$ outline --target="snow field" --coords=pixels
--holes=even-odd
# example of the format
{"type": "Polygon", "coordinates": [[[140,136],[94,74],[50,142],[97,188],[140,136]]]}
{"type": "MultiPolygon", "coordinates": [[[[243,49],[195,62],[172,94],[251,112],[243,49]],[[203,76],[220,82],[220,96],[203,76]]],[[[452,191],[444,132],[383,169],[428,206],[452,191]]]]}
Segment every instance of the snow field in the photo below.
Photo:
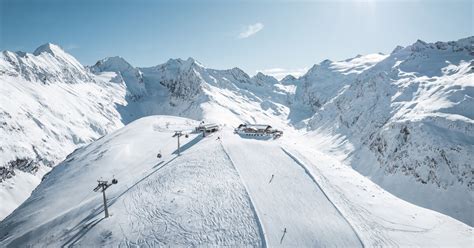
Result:
{"type": "Polygon", "coordinates": [[[357,235],[346,220],[338,211],[304,169],[290,156],[282,150],[277,142],[245,139],[228,131],[222,140],[225,148],[241,176],[253,201],[264,230],[267,246],[272,247],[276,246],[297,247],[322,247],[327,246],[358,247],[363,246],[357,235]]]}
{"type": "Polygon", "coordinates": [[[1,80],[0,95],[3,96],[0,106],[0,164],[5,165],[17,159],[26,159],[30,165],[22,171],[17,169],[14,176],[6,179],[0,183],[0,199],[8,203],[0,204],[0,220],[9,214],[25,200],[39,183],[43,174],[47,172],[76,148],[89,143],[105,134],[123,126],[115,106],[123,103],[122,97],[125,93],[125,89],[121,85],[92,83],[70,84],[55,84],[45,85],[34,83],[18,78],[3,76],[1,80]]]}
{"type": "Polygon", "coordinates": [[[197,135],[191,135],[188,139],[182,138],[182,156],[176,156],[176,138],[172,138],[173,130],[191,129],[196,122],[182,118],[161,116],[140,119],[84,148],[77,150],[51,172],[28,200],[3,221],[0,230],[0,246],[64,246],[80,245],[88,247],[97,245],[127,247],[132,246],[148,247],[160,245],[182,246],[187,245],[222,246],[259,246],[261,242],[257,225],[248,196],[237,173],[218,142],[214,138],[202,139],[197,135]],[[106,190],[111,218],[103,219],[102,193],[92,192],[98,178],[110,180],[114,174],[119,183],[106,190]],[[161,160],[155,157],[160,149],[163,155],[161,160]]]}
{"type": "Polygon", "coordinates": [[[469,226],[446,215],[415,205],[397,197],[377,185],[368,178],[363,176],[346,164],[337,158],[340,151],[322,153],[327,137],[319,137],[315,140],[322,139],[321,144],[315,143],[303,144],[299,141],[304,140],[307,136],[295,133],[285,135],[286,139],[282,141],[282,146],[307,168],[308,172],[312,175],[327,195],[351,224],[357,232],[366,247],[470,247],[474,242],[474,229],[469,226]]]}

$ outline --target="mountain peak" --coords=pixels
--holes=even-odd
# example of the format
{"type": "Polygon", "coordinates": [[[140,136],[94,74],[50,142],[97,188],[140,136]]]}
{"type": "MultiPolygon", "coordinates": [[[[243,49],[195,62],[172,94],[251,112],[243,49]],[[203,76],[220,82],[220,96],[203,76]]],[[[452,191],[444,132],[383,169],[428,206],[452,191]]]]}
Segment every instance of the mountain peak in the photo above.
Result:
{"type": "Polygon", "coordinates": [[[394,54],[403,49],[404,49],[404,47],[399,45],[395,47],[391,53],[392,54],[394,54]]]}
{"type": "Polygon", "coordinates": [[[189,69],[195,66],[201,67],[204,68],[204,66],[198,61],[191,57],[189,57],[185,60],[180,58],[175,59],[171,59],[171,58],[164,64],[169,66],[171,65],[184,69],[189,69]]]}
{"type": "Polygon", "coordinates": [[[260,71],[255,75],[254,74],[253,78],[264,79],[277,80],[274,77],[263,73],[260,71]]]}
{"type": "Polygon", "coordinates": [[[245,72],[241,69],[237,67],[235,67],[229,70],[233,75],[240,77],[244,77],[249,79],[250,78],[246,72],[245,72]]]}
{"type": "Polygon", "coordinates": [[[190,66],[195,65],[200,67],[204,67],[200,62],[191,57],[187,57],[189,58],[185,61],[185,64],[190,66]]]}
{"type": "Polygon", "coordinates": [[[36,56],[40,55],[40,54],[45,52],[50,54],[54,56],[57,55],[64,53],[66,52],[59,46],[51,43],[47,43],[40,46],[35,50],[33,54],[36,56]]]}
{"type": "Polygon", "coordinates": [[[293,81],[297,79],[296,77],[290,74],[284,77],[284,78],[279,81],[281,82],[289,82],[293,81]]]}
{"type": "Polygon", "coordinates": [[[115,61],[129,64],[123,57],[119,56],[110,56],[112,57],[107,57],[103,60],[111,61],[115,61]]]}
{"type": "Polygon", "coordinates": [[[268,76],[259,71],[254,77],[263,77],[268,76]]]}
{"type": "Polygon", "coordinates": [[[100,67],[103,69],[107,68],[108,69],[112,71],[118,71],[126,69],[133,67],[131,64],[126,61],[123,57],[119,56],[115,56],[111,57],[107,57],[103,59],[98,61],[94,66],[95,67],[100,67]]]}
{"type": "Polygon", "coordinates": [[[251,78],[259,85],[273,84],[277,84],[278,82],[278,80],[272,76],[267,75],[261,72],[259,72],[251,78]]]}
{"type": "Polygon", "coordinates": [[[305,75],[311,74],[321,70],[328,69],[331,65],[334,62],[329,59],[326,59],[322,61],[318,64],[315,64],[309,69],[305,75]]]}
{"type": "Polygon", "coordinates": [[[93,78],[88,73],[79,61],[77,61],[74,57],[63,50],[60,46],[51,43],[47,43],[38,47],[32,54],[19,51],[15,52],[6,51],[2,53],[9,68],[12,68],[25,79],[29,81],[37,81],[45,84],[50,83],[63,82],[61,83],[88,82],[93,81],[93,78]]]}
{"type": "Polygon", "coordinates": [[[419,52],[426,49],[430,47],[430,44],[419,39],[409,47],[412,52],[419,52]]]}
{"type": "Polygon", "coordinates": [[[332,62],[332,60],[328,59],[323,60],[320,64],[322,65],[329,64],[333,63],[332,62]]]}
{"type": "Polygon", "coordinates": [[[424,45],[428,45],[427,44],[425,41],[418,39],[417,40],[414,44],[424,45]]]}

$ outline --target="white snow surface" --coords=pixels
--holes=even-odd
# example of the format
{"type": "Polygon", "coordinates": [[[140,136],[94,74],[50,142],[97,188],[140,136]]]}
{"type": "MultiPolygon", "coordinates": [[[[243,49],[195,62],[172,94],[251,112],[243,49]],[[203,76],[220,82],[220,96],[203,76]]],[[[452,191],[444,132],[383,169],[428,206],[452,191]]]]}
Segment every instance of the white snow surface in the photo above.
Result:
{"type": "Polygon", "coordinates": [[[339,150],[345,154],[344,159],[354,168],[391,192],[414,203],[440,211],[463,221],[470,225],[474,225],[474,215],[472,209],[474,205],[474,173],[472,161],[474,161],[474,120],[473,110],[474,86],[473,67],[474,61],[473,50],[474,38],[470,37],[457,42],[437,43],[431,44],[419,41],[408,47],[397,49],[385,59],[359,75],[353,83],[340,89],[338,94],[323,105],[308,121],[308,128],[317,134],[324,136],[328,134],[338,138],[327,144],[325,150],[339,150]]]}
{"type": "MultiPolygon", "coordinates": [[[[120,215],[136,216],[128,223],[151,222],[133,227],[138,236],[129,240],[91,236],[90,232],[67,232],[44,224],[50,221],[87,224],[96,223],[81,220],[92,214],[83,212],[99,208],[101,198],[96,194],[90,204],[55,219],[63,203],[50,208],[37,193],[0,224],[1,244],[33,244],[35,239],[41,244],[59,245],[76,243],[90,246],[100,241],[102,245],[218,245],[273,246],[284,245],[311,246],[337,243],[341,246],[445,246],[465,246],[473,243],[474,172],[472,165],[474,150],[473,92],[474,38],[469,37],[458,41],[429,43],[418,41],[408,47],[398,47],[389,55],[377,54],[361,55],[342,61],[324,61],[315,65],[301,78],[287,77],[280,81],[260,73],[251,77],[238,68],[223,70],[210,69],[193,59],[171,59],[163,64],[146,68],[134,67],[121,57],[112,57],[101,60],[91,67],[85,67],[58,46],[51,44],[43,45],[32,54],[6,51],[0,55],[0,201],[0,219],[5,217],[23,202],[50,169],[60,163],[58,168],[73,167],[77,163],[64,158],[74,150],[92,149],[107,136],[92,144],[97,139],[141,118],[152,115],[183,116],[194,120],[219,123],[227,130],[241,123],[269,124],[285,132],[281,141],[258,141],[237,139],[223,130],[223,148],[202,139],[185,152],[198,148],[200,153],[211,153],[225,165],[201,172],[214,178],[213,169],[237,175],[240,179],[231,185],[212,185],[201,176],[192,175],[198,188],[229,187],[228,196],[236,194],[229,208],[240,206],[245,212],[236,229],[215,227],[227,223],[217,219],[199,227],[183,228],[182,217],[174,215],[155,217],[152,212],[134,212],[130,209],[141,208],[131,195],[140,193],[133,191],[123,201],[128,207],[116,209],[120,215]],[[157,231],[150,225],[157,222],[175,225],[170,230],[178,236],[152,237],[157,231]],[[320,216],[306,208],[311,203],[334,222],[314,224],[320,216]],[[272,174],[276,175],[273,182],[285,191],[281,196],[263,186],[272,174]],[[51,228],[64,237],[56,241],[43,236],[45,230],[51,228]],[[21,215],[32,216],[37,211],[55,212],[31,221],[21,215]],[[305,218],[287,213],[285,208],[305,213],[305,218]],[[292,176],[284,178],[273,172],[273,167],[292,176]],[[265,151],[268,156],[256,157],[255,151],[265,151]],[[334,232],[344,233],[344,238],[334,239],[334,232]],[[252,166],[251,160],[259,161],[260,167],[252,166]],[[309,237],[300,238],[304,228],[309,237]],[[280,244],[285,226],[288,230],[280,244]],[[281,206],[268,206],[269,201],[281,206]],[[245,152],[249,157],[238,157],[245,152]],[[293,184],[303,186],[296,190],[293,184]]],[[[207,216],[201,201],[181,202],[194,218],[207,216]]],[[[188,160],[179,162],[183,155],[169,164],[211,164],[215,162],[189,155],[188,160]]],[[[174,187],[182,182],[167,174],[171,181],[156,178],[152,184],[174,187]]],[[[137,162],[142,168],[125,180],[136,181],[144,175],[149,161],[137,162]]],[[[87,180],[70,186],[70,195],[75,195],[87,180]]],[[[96,180],[98,171],[89,169],[87,182],[96,180]]],[[[161,204],[165,210],[167,203],[147,195],[149,202],[161,204]]],[[[157,123],[169,122],[168,117],[155,117],[157,123]]],[[[95,161],[90,154],[81,154],[85,161],[95,161]]],[[[183,128],[191,128],[195,123],[187,119],[183,128]]],[[[100,150],[113,156],[121,156],[119,152],[100,150]]],[[[103,161],[101,168],[116,166],[103,161]]],[[[91,167],[78,165],[76,170],[86,170],[91,167]]],[[[115,216],[94,225],[100,227],[115,216]]],[[[154,192],[161,192],[162,187],[152,187],[154,192]]],[[[109,230],[114,236],[122,231],[109,230]]],[[[147,147],[155,153],[159,147],[147,147]]],[[[52,183],[50,190],[61,187],[52,183]]],[[[152,134],[165,131],[161,127],[152,134]]],[[[71,178],[66,169],[59,169],[71,178]]]]}
{"type": "Polygon", "coordinates": [[[241,183],[241,179],[223,150],[221,145],[213,139],[202,140],[201,135],[191,135],[187,140],[183,140],[182,157],[175,154],[176,139],[171,137],[174,130],[192,129],[198,122],[187,119],[172,117],[148,117],[132,123],[126,127],[104,137],[88,146],[78,149],[46,176],[43,182],[26,202],[3,222],[1,246],[29,246],[37,244],[44,246],[76,245],[87,246],[95,246],[99,244],[109,246],[127,246],[190,245],[195,244],[218,245],[246,245],[255,246],[261,244],[258,228],[247,192],[241,183]],[[112,218],[103,219],[102,194],[93,192],[99,178],[111,180],[114,175],[120,182],[106,191],[112,218]],[[156,158],[159,150],[164,156],[160,159],[156,158]],[[17,219],[16,214],[23,215],[24,221],[17,219]],[[62,190],[57,191],[57,185],[62,185],[62,190]],[[29,227],[22,225],[25,220],[29,227]],[[201,155],[208,152],[208,156],[201,155]]]}
{"type": "Polygon", "coordinates": [[[79,81],[91,81],[94,79],[74,57],[62,50],[59,46],[49,43],[41,46],[36,49],[33,54],[22,52],[17,52],[3,51],[0,55],[0,75],[5,75],[17,77],[21,77],[29,81],[38,81],[45,84],[61,82],[64,83],[75,83],[79,81]]]}
{"type": "Polygon", "coordinates": [[[48,246],[173,246],[270,246],[299,247],[332,246],[359,247],[364,246],[470,246],[474,229],[447,216],[406,202],[390,194],[336,159],[322,153],[314,153],[313,147],[292,144],[301,138],[299,132],[291,132],[286,140],[264,140],[243,139],[226,127],[219,132],[205,138],[198,134],[190,134],[188,138],[182,137],[181,156],[176,154],[176,138],[172,137],[174,130],[191,130],[198,122],[189,119],[166,116],[153,116],[140,119],[70,154],[64,162],[54,168],[26,202],[0,223],[0,247],[48,246]],[[93,192],[97,179],[111,180],[113,175],[119,182],[106,190],[111,217],[103,218],[102,196],[100,192],[93,192]],[[160,151],[162,158],[155,156],[160,151]]]}
{"type": "MultiPolygon", "coordinates": [[[[123,126],[119,112],[115,109],[117,105],[125,104],[124,98],[125,90],[123,85],[100,82],[89,82],[41,84],[28,81],[20,77],[0,76],[1,80],[0,94],[2,98],[0,109],[0,145],[0,193],[2,204],[0,204],[0,218],[5,217],[27,198],[31,192],[38,184],[43,174],[63,159],[76,148],[86,144],[118,128],[123,126]]],[[[103,75],[105,79],[113,75],[103,75]]]]}

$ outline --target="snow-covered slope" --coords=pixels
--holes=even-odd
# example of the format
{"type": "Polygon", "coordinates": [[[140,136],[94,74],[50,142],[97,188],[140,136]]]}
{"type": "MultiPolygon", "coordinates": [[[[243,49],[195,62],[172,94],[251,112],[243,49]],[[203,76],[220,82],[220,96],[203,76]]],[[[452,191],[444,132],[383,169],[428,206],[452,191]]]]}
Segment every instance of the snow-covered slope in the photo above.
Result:
{"type": "Polygon", "coordinates": [[[308,70],[308,72],[299,78],[288,76],[281,80],[281,85],[292,89],[290,94],[288,103],[290,108],[290,113],[288,117],[290,123],[297,128],[306,128],[307,124],[307,120],[319,110],[321,106],[334,97],[345,87],[353,83],[355,79],[359,74],[375,65],[388,56],[381,54],[370,54],[362,56],[361,55],[342,61],[335,62],[330,60],[325,60],[318,64],[316,64],[308,70]]]}
{"type": "Polygon", "coordinates": [[[276,112],[284,120],[287,109],[283,104],[277,105],[267,98],[272,97],[280,101],[285,101],[286,97],[285,91],[272,86],[278,82],[274,78],[258,76],[253,79],[240,69],[216,70],[206,68],[191,58],[185,61],[178,59],[150,68],[135,68],[122,58],[114,57],[101,60],[89,68],[83,66],[58,46],[51,44],[47,44],[38,48],[33,54],[18,52],[3,52],[0,61],[0,75],[2,103],[0,107],[1,132],[2,136],[0,155],[0,197],[7,203],[0,206],[0,218],[4,217],[23,201],[40,181],[41,176],[76,148],[86,144],[138,118],[154,114],[165,114],[186,116],[198,120],[204,119],[229,124],[237,124],[243,121],[256,122],[261,119],[270,122],[276,112]]]}
{"type": "Polygon", "coordinates": [[[49,43],[41,46],[36,49],[33,54],[22,52],[17,52],[3,51],[0,55],[0,75],[5,75],[15,77],[21,77],[29,81],[37,81],[45,84],[62,82],[63,83],[74,83],[94,80],[91,76],[79,62],[72,56],[62,50],[59,46],[49,43]]]}
{"type": "Polygon", "coordinates": [[[115,107],[124,103],[125,85],[117,83],[109,83],[110,78],[115,77],[114,73],[106,73],[100,76],[96,76],[88,72],[78,61],[55,45],[47,44],[38,48],[34,54],[5,52],[0,57],[0,174],[0,218],[4,217],[28,197],[30,193],[38,184],[42,175],[59,162],[78,146],[85,145],[111,131],[123,126],[119,113],[115,107]]]}
{"type": "Polygon", "coordinates": [[[191,135],[188,139],[183,141],[182,156],[175,155],[176,141],[172,136],[173,130],[191,129],[198,123],[192,120],[173,117],[149,117],[132,123],[126,127],[106,136],[86,147],[78,149],[46,176],[43,182],[23,205],[2,222],[0,246],[28,246],[40,244],[44,246],[78,245],[85,246],[127,246],[134,245],[147,246],[170,245],[246,245],[255,246],[261,243],[258,228],[248,196],[235,169],[219,143],[213,139],[202,140],[200,135],[191,135]],[[118,180],[118,184],[112,186],[106,192],[110,202],[109,206],[112,217],[103,220],[102,194],[91,191],[96,187],[97,179],[111,180],[113,175],[118,180]],[[156,155],[160,150],[163,155],[159,160],[156,155]],[[201,155],[209,152],[209,156],[201,155]],[[42,214],[32,214],[38,211],[42,214]]]}
{"type": "Polygon", "coordinates": [[[342,61],[336,62],[325,60],[320,63],[315,65],[304,75],[297,80],[300,81],[300,85],[297,89],[298,100],[302,101],[304,105],[311,107],[313,111],[317,111],[322,105],[331,99],[346,85],[351,84],[358,75],[364,71],[372,67],[379,62],[388,56],[381,54],[371,54],[366,56],[359,55],[353,58],[342,61]]]}
{"type": "Polygon", "coordinates": [[[146,93],[145,89],[143,76],[141,71],[131,65],[124,59],[120,57],[116,56],[117,57],[111,57],[98,61],[95,65],[91,67],[92,72],[99,74],[102,72],[114,72],[117,74],[113,81],[118,82],[124,82],[126,86],[127,92],[127,96],[132,101],[143,97],[146,93]]]}
{"type": "Polygon", "coordinates": [[[209,69],[194,59],[171,59],[163,64],[146,68],[134,67],[121,57],[112,57],[101,60],[91,67],[84,67],[71,56],[55,45],[47,44],[37,49],[34,54],[3,52],[0,57],[0,98],[1,144],[0,155],[0,198],[8,203],[0,205],[0,218],[5,216],[24,200],[39,182],[42,175],[72,151],[124,125],[145,116],[165,114],[233,126],[242,122],[266,123],[288,132],[298,129],[304,139],[293,143],[303,142],[314,150],[323,151],[344,162],[397,196],[422,206],[447,214],[472,225],[473,183],[472,155],[474,151],[472,99],[473,95],[473,36],[454,42],[427,43],[419,41],[407,47],[398,47],[389,55],[375,54],[358,56],[342,61],[324,61],[312,67],[304,76],[297,78],[289,76],[280,81],[260,73],[251,77],[239,68],[224,70],[209,69]]]}
{"type": "MultiPolygon", "coordinates": [[[[125,124],[140,117],[156,114],[165,114],[189,117],[197,120],[201,119],[236,125],[241,122],[246,121],[254,123],[258,120],[267,121],[277,116],[284,121],[289,110],[286,106],[288,99],[288,92],[275,78],[261,74],[251,77],[238,68],[226,70],[216,70],[207,68],[192,58],[186,60],[172,59],[163,64],[146,68],[132,68],[144,83],[146,94],[139,99],[128,101],[128,106],[120,111],[128,113],[129,117],[124,119],[125,124]]],[[[112,70],[120,74],[124,74],[131,70],[129,66],[120,68],[116,62],[106,58],[91,68],[93,72],[101,72],[112,70]]],[[[132,82],[137,80],[133,77],[132,82]]],[[[128,84],[127,79],[123,80],[128,84]]]]}
{"type": "Polygon", "coordinates": [[[472,225],[474,224],[473,207],[474,174],[472,165],[474,150],[474,117],[472,109],[474,105],[473,47],[474,37],[454,42],[431,44],[419,41],[405,48],[398,48],[386,58],[358,75],[352,82],[340,88],[338,95],[321,105],[309,122],[309,129],[321,134],[330,133],[335,136],[343,136],[341,140],[330,145],[332,148],[342,145],[348,163],[360,172],[397,195],[412,202],[443,212],[472,225]]]}
{"type": "MultiPolygon", "coordinates": [[[[369,181],[358,180],[346,185],[360,196],[334,191],[348,174],[324,180],[319,178],[327,173],[337,173],[325,166],[320,167],[323,173],[314,171],[313,163],[333,164],[333,160],[320,155],[318,159],[306,157],[304,148],[299,154],[300,146],[292,146],[293,142],[301,139],[296,132],[289,139],[268,141],[244,139],[233,133],[229,127],[203,139],[200,134],[190,134],[187,139],[182,137],[181,156],[176,154],[176,138],[172,137],[174,130],[192,130],[198,121],[168,116],[153,116],[140,119],[74,152],[50,172],[28,200],[0,223],[0,247],[50,246],[146,246],[244,246],[259,247],[272,246],[295,247],[333,246],[356,247],[381,245],[400,246],[466,246],[472,242],[473,229],[447,216],[408,203],[387,193],[369,181]],[[97,185],[97,179],[109,180],[113,178],[119,181],[106,190],[111,217],[104,218],[101,193],[92,191],[97,185]],[[393,205],[394,213],[387,212],[386,202],[393,205]],[[358,198],[364,198],[366,204],[361,206],[358,198]],[[156,158],[159,151],[163,156],[156,158]]],[[[350,167],[342,170],[347,173],[350,167]]]]}

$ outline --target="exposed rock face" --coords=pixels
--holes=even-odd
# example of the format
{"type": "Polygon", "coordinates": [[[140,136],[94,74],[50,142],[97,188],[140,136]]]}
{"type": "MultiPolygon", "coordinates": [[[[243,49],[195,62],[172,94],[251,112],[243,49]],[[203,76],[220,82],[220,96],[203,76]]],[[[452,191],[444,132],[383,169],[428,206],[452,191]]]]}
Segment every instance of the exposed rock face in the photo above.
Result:
{"type": "Polygon", "coordinates": [[[21,77],[29,81],[37,81],[45,84],[56,83],[69,83],[71,84],[83,81],[91,81],[94,79],[77,60],[72,56],[63,51],[59,46],[48,43],[37,48],[33,54],[18,52],[3,51],[0,55],[0,75],[5,75],[21,77]]]}
{"type": "MultiPolygon", "coordinates": [[[[474,170],[472,164],[474,149],[474,126],[472,106],[474,105],[474,79],[472,67],[474,37],[454,42],[438,42],[433,44],[419,41],[408,47],[395,49],[388,57],[362,72],[353,79],[350,74],[344,77],[344,82],[335,95],[325,102],[323,97],[308,98],[320,94],[324,94],[325,90],[306,93],[306,99],[316,108],[315,114],[309,122],[311,130],[324,129],[336,135],[343,135],[353,148],[348,158],[355,168],[389,190],[415,203],[435,208],[472,224],[472,217],[455,208],[473,204],[472,196],[474,180],[474,170]],[[407,195],[405,183],[415,187],[422,187],[440,189],[437,194],[437,198],[423,202],[427,198],[413,190],[407,195]],[[451,197],[453,191],[462,196],[455,203],[445,200],[451,197]],[[368,166],[375,163],[378,167],[368,166]]],[[[333,75],[337,81],[338,75],[333,75]]]]}
{"type": "Polygon", "coordinates": [[[136,100],[144,96],[146,92],[143,75],[141,71],[129,64],[126,60],[121,57],[115,56],[117,57],[111,57],[100,60],[95,65],[91,67],[91,71],[97,74],[103,72],[115,72],[118,76],[112,80],[116,81],[114,82],[123,83],[126,85],[127,92],[127,96],[131,98],[132,100],[136,100]]]}

